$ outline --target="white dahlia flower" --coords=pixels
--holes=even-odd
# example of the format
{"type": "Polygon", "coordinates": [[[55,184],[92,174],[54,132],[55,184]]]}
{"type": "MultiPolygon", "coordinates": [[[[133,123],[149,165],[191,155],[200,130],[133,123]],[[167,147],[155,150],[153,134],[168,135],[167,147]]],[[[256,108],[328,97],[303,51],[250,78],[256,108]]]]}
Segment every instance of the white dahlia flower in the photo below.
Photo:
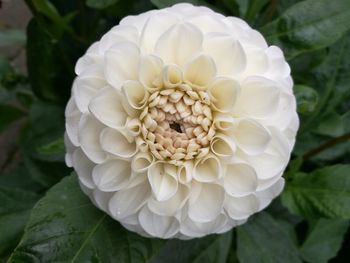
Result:
{"type": "Polygon", "coordinates": [[[78,60],[75,70],[77,75],[66,110],[66,163],[75,169],[83,190],[97,206],[130,230],[145,236],[188,239],[214,233],[222,233],[246,221],[249,216],[265,208],[282,190],[284,185],[283,172],[289,160],[298,127],[295,98],[292,92],[293,82],[290,75],[290,69],[280,49],[275,46],[268,46],[262,35],[238,18],[224,16],[204,7],[196,7],[189,4],[180,4],[161,10],[153,10],[139,15],[126,17],[89,48],[84,56],[78,60]]]}

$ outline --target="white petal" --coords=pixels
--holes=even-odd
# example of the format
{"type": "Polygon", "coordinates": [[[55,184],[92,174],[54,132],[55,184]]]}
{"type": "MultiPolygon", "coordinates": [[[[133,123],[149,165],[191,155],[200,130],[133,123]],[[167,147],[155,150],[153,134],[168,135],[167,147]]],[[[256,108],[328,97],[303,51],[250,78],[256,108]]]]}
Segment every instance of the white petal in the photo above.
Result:
{"type": "Polygon", "coordinates": [[[65,158],[65,162],[68,167],[72,167],[73,166],[73,162],[72,157],[73,159],[73,154],[76,148],[73,144],[69,138],[67,134],[67,132],[65,132],[64,135],[64,142],[66,151],[65,158]]]}
{"type": "Polygon", "coordinates": [[[227,216],[223,214],[219,214],[215,219],[209,222],[201,223],[192,221],[189,217],[181,224],[181,228],[180,230],[182,234],[192,237],[190,238],[197,237],[201,237],[210,234],[219,232],[226,224],[227,222],[227,216]]]}
{"type": "Polygon", "coordinates": [[[237,98],[239,94],[240,87],[238,82],[232,79],[228,78],[224,78],[220,77],[222,78],[216,78],[210,85],[208,89],[209,90],[209,94],[213,102],[213,105],[215,109],[221,112],[231,112],[236,102],[237,98]]]}
{"type": "Polygon", "coordinates": [[[192,186],[191,191],[199,193],[194,196],[193,194],[190,198],[189,202],[188,215],[193,221],[202,223],[209,222],[215,219],[220,213],[222,209],[225,196],[224,190],[221,186],[213,184],[199,183],[195,182],[192,186]]]}
{"type": "Polygon", "coordinates": [[[212,139],[210,143],[210,147],[212,151],[215,155],[226,159],[230,159],[234,154],[236,150],[236,145],[233,139],[226,135],[221,133],[216,133],[212,139]]]}
{"type": "Polygon", "coordinates": [[[97,207],[106,212],[108,212],[108,203],[111,198],[113,195],[113,193],[100,191],[99,189],[95,188],[93,191],[92,196],[93,194],[93,198],[91,198],[91,199],[97,207]]]}
{"type": "Polygon", "coordinates": [[[199,15],[186,17],[185,21],[195,25],[197,27],[204,33],[202,34],[206,34],[210,32],[225,32],[226,28],[225,24],[220,21],[220,17],[213,14],[209,15],[205,14],[206,15],[199,15]]]}
{"type": "Polygon", "coordinates": [[[82,73],[90,67],[96,65],[96,64],[103,65],[103,55],[102,57],[99,53],[99,42],[94,42],[88,49],[84,55],[80,58],[78,60],[75,67],[75,73],[78,75],[82,74],[82,73]]]}
{"type": "Polygon", "coordinates": [[[146,55],[148,56],[141,57],[140,61],[138,75],[139,73],[139,79],[142,84],[149,90],[151,91],[158,88],[158,87],[153,86],[156,80],[159,76],[162,70],[163,66],[163,62],[159,57],[152,55],[146,55]]]}
{"type": "Polygon", "coordinates": [[[286,92],[281,92],[278,107],[275,112],[272,116],[261,121],[264,126],[275,126],[277,122],[278,123],[278,127],[281,131],[288,127],[288,125],[292,122],[296,112],[296,102],[295,98],[293,94],[289,94],[286,92]]]}
{"type": "Polygon", "coordinates": [[[148,181],[147,173],[146,172],[142,173],[137,173],[133,172],[131,175],[131,177],[128,186],[125,188],[132,188],[140,184],[145,184],[143,183],[150,184],[146,181],[148,181]]]}
{"type": "Polygon", "coordinates": [[[189,183],[192,179],[193,175],[194,164],[193,161],[189,160],[190,161],[186,161],[182,166],[179,166],[178,171],[178,176],[177,174],[178,179],[181,184],[185,184],[189,183]]]}
{"type": "Polygon", "coordinates": [[[78,149],[76,149],[73,155],[73,166],[78,176],[81,183],[85,186],[91,189],[95,188],[95,185],[92,179],[92,170],[95,164],[90,160],[87,157],[79,147],[78,149]]]}
{"type": "Polygon", "coordinates": [[[105,53],[105,66],[104,70],[106,78],[108,83],[115,88],[119,89],[122,83],[126,80],[137,80],[138,74],[139,50],[136,44],[129,42],[122,42],[115,45],[105,53]]]}
{"type": "Polygon", "coordinates": [[[129,106],[133,108],[138,110],[143,108],[145,105],[147,101],[149,95],[145,88],[140,82],[136,81],[127,81],[123,84],[122,89],[123,93],[125,96],[127,102],[128,102],[129,106]]]}
{"type": "Polygon", "coordinates": [[[178,231],[180,226],[180,224],[178,220],[174,217],[160,216],[151,212],[147,206],[144,206],[140,212],[139,215],[139,221],[144,230],[149,234],[154,237],[164,238],[165,239],[173,237],[178,231]]]}
{"type": "Polygon", "coordinates": [[[257,187],[258,183],[257,176],[255,171],[250,165],[243,163],[235,163],[233,164],[229,164],[226,169],[226,173],[224,177],[224,187],[227,193],[232,196],[241,196],[249,194],[255,191],[257,187]]]}
{"type": "Polygon", "coordinates": [[[249,119],[241,119],[239,123],[234,133],[233,133],[237,144],[243,151],[251,155],[256,155],[261,154],[265,150],[269,143],[271,139],[270,133],[267,129],[257,122],[253,120],[249,119]]]}
{"type": "Polygon", "coordinates": [[[236,129],[238,123],[235,118],[231,117],[230,115],[217,112],[214,113],[214,118],[213,123],[214,123],[216,128],[226,133],[227,132],[229,132],[235,129],[236,129]]]}
{"type": "Polygon", "coordinates": [[[128,118],[125,128],[125,135],[128,139],[129,140],[134,140],[134,138],[138,136],[141,132],[141,123],[139,119],[135,118],[131,119],[132,118],[128,118]]]}
{"type": "Polygon", "coordinates": [[[151,166],[148,170],[148,178],[154,194],[155,198],[159,201],[165,201],[169,199],[176,193],[178,186],[176,175],[176,166],[169,164],[160,163],[158,162],[151,166]]]}
{"type": "Polygon", "coordinates": [[[282,51],[279,47],[275,46],[271,46],[267,48],[266,53],[267,56],[269,60],[269,63],[268,76],[275,77],[279,78],[278,77],[282,78],[286,77],[291,74],[290,73],[291,71],[289,66],[285,59],[282,51]]]}
{"type": "Polygon", "coordinates": [[[244,42],[243,45],[244,51],[246,55],[246,61],[247,61],[245,70],[243,74],[244,74],[244,76],[256,75],[260,75],[266,72],[267,71],[269,66],[268,61],[267,55],[265,54],[264,49],[252,47],[251,45],[244,45],[244,42]]]}
{"type": "Polygon", "coordinates": [[[78,135],[78,127],[80,119],[82,115],[82,114],[78,109],[75,102],[74,97],[71,97],[67,104],[65,111],[66,122],[65,127],[66,125],[66,131],[69,138],[73,145],[77,146],[81,145],[79,144],[78,135]]]}
{"type": "Polygon", "coordinates": [[[140,45],[144,53],[153,53],[156,43],[160,36],[178,21],[178,16],[165,10],[160,10],[149,18],[144,27],[142,31],[140,41],[140,45]]]}
{"type": "Polygon", "coordinates": [[[105,152],[102,148],[100,144],[100,135],[105,126],[97,120],[90,114],[84,114],[80,120],[79,125],[79,132],[78,136],[81,147],[84,152],[93,162],[97,163],[101,163],[106,160],[107,156],[105,152]]]}
{"type": "Polygon", "coordinates": [[[195,179],[199,182],[213,182],[215,181],[222,176],[222,169],[221,164],[219,160],[216,156],[212,154],[208,154],[208,155],[199,160],[195,163],[193,175],[194,179],[195,179]]]}
{"type": "Polygon", "coordinates": [[[256,194],[259,201],[259,210],[262,210],[266,208],[271,202],[274,198],[281,194],[282,191],[284,187],[285,182],[284,178],[281,177],[275,184],[268,188],[262,191],[257,192],[256,194]]]}
{"type": "Polygon", "coordinates": [[[132,26],[120,25],[116,25],[118,26],[115,26],[104,35],[102,37],[99,43],[99,49],[100,53],[104,53],[111,48],[111,47],[120,42],[130,42],[137,43],[138,39],[138,34],[139,34],[136,28],[132,26]]]}
{"type": "Polygon", "coordinates": [[[210,34],[204,39],[203,48],[207,54],[211,56],[215,62],[217,69],[218,74],[223,75],[230,75],[237,74],[241,72],[245,69],[247,63],[246,60],[246,56],[240,42],[235,39],[231,36],[220,34],[210,34]]]}
{"type": "Polygon", "coordinates": [[[215,77],[216,73],[216,67],[214,61],[209,56],[202,54],[200,54],[200,55],[194,58],[185,65],[184,70],[184,75],[185,81],[200,87],[208,86],[206,85],[215,77]]]}
{"type": "Polygon", "coordinates": [[[137,150],[136,144],[133,140],[133,142],[129,142],[125,135],[120,132],[120,131],[109,128],[105,128],[102,132],[100,138],[101,145],[102,147],[105,151],[115,155],[122,158],[130,158],[134,155],[136,154],[137,150]]]}
{"type": "Polygon", "coordinates": [[[241,85],[241,91],[234,109],[234,113],[238,115],[243,116],[259,118],[264,118],[271,115],[276,111],[279,104],[280,91],[276,83],[272,81],[262,77],[250,77],[245,80],[241,85]]]}
{"type": "Polygon", "coordinates": [[[174,64],[172,65],[168,65],[165,67],[164,68],[162,72],[162,80],[165,87],[169,88],[173,88],[179,86],[183,81],[182,71],[181,68],[174,64]]]}
{"type": "Polygon", "coordinates": [[[95,166],[92,173],[93,180],[96,185],[100,190],[108,192],[117,191],[124,188],[129,182],[131,177],[131,166],[130,162],[123,160],[117,159],[113,159],[101,164],[95,166]]]}
{"type": "Polygon", "coordinates": [[[73,84],[73,93],[78,107],[80,111],[84,113],[88,111],[88,106],[90,102],[99,90],[106,86],[106,82],[103,74],[102,67],[98,66],[92,66],[85,71],[78,77],[75,80],[73,84]]]}
{"type": "Polygon", "coordinates": [[[125,218],[136,213],[147,201],[151,194],[151,190],[148,184],[144,183],[132,188],[127,189],[116,192],[110,200],[108,206],[111,216],[118,220],[125,218]]]}
{"type": "Polygon", "coordinates": [[[242,197],[234,197],[227,195],[226,194],[225,202],[225,206],[224,206],[230,217],[236,220],[240,220],[245,219],[254,213],[257,212],[259,208],[259,204],[257,199],[255,195],[250,195],[242,197]]]}
{"type": "Polygon", "coordinates": [[[153,164],[154,160],[154,156],[151,154],[147,152],[140,152],[134,156],[131,164],[132,170],[138,173],[139,173],[147,171],[149,167],[153,164]]]}
{"type": "Polygon", "coordinates": [[[127,120],[128,114],[123,106],[122,100],[122,96],[114,89],[110,87],[104,89],[91,101],[89,105],[89,109],[94,116],[100,121],[106,125],[113,128],[120,128],[125,126],[127,120]]]}
{"type": "Polygon", "coordinates": [[[175,195],[174,195],[169,199],[165,201],[158,201],[151,197],[148,203],[148,206],[151,211],[159,215],[164,216],[170,216],[175,215],[176,212],[182,209],[186,202],[188,198],[189,194],[189,190],[188,186],[183,185],[179,185],[178,189],[175,195]]]}
{"type": "Polygon", "coordinates": [[[248,162],[255,170],[259,179],[265,180],[274,177],[279,174],[283,171],[288,161],[286,161],[284,157],[267,153],[264,153],[256,156],[252,156],[246,155],[243,159],[248,162]]]}
{"type": "Polygon", "coordinates": [[[160,37],[156,44],[155,51],[156,55],[157,55],[163,59],[165,63],[170,64],[174,63],[179,65],[183,65],[188,59],[201,50],[203,37],[199,29],[192,25],[188,23],[180,23],[173,26],[168,30],[164,33],[160,37]]]}

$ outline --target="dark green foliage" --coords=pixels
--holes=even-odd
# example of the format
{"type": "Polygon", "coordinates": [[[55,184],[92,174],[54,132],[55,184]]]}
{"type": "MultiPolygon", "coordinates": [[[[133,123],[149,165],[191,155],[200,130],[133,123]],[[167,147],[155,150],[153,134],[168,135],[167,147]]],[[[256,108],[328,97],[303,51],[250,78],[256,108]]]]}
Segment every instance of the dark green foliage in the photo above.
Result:
{"type": "Polygon", "coordinates": [[[349,242],[350,192],[350,0],[344,0],[258,0],[187,0],[193,4],[207,6],[225,15],[241,17],[265,36],[269,44],[279,45],[284,52],[291,66],[298,111],[301,123],[295,148],[285,174],[286,186],[281,198],[276,199],[266,211],[253,216],[247,223],[226,233],[187,241],[148,239],[128,231],[95,207],[81,191],[75,177],[64,163],[64,111],[75,75],[73,66],[90,45],[127,15],[140,13],[155,8],[162,8],[184,1],[174,0],[79,0],[75,1],[47,0],[25,0],[33,15],[26,32],[15,29],[0,29],[0,48],[26,43],[27,61],[27,74],[18,73],[4,56],[0,56],[0,135],[10,131],[15,127],[19,131],[14,134],[15,145],[0,170],[0,262],[150,262],[155,263],[170,262],[216,262],[243,263],[308,262],[312,263],[333,262],[350,262],[349,242]]]}

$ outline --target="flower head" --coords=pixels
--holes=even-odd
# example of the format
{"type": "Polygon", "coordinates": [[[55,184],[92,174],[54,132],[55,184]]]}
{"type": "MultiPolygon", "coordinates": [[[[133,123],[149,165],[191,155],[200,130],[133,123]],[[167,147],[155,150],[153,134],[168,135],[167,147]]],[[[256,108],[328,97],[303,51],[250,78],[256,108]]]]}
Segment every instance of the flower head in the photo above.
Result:
{"type": "Polygon", "coordinates": [[[263,37],[239,18],[222,16],[205,7],[195,7],[189,4],[179,4],[169,8],[151,11],[135,16],[128,16],[91,46],[83,57],[78,60],[71,98],[66,109],[66,162],[76,170],[83,190],[96,205],[129,229],[146,236],[189,238],[224,232],[246,221],[248,217],[266,207],[282,190],[284,183],[282,174],[288,162],[298,127],[298,120],[289,67],[280,49],[275,46],[268,47],[263,37]]]}

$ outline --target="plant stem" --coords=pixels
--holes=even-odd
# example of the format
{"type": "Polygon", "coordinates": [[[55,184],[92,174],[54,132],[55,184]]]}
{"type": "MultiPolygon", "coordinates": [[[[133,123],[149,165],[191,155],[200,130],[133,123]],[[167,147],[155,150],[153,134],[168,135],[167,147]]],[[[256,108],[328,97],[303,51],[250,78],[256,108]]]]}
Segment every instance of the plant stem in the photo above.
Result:
{"type": "Polygon", "coordinates": [[[347,141],[350,140],[350,133],[348,133],[341,136],[330,140],[311,150],[307,152],[303,155],[303,159],[304,161],[309,159],[313,157],[321,152],[326,150],[336,145],[347,141]]]}

